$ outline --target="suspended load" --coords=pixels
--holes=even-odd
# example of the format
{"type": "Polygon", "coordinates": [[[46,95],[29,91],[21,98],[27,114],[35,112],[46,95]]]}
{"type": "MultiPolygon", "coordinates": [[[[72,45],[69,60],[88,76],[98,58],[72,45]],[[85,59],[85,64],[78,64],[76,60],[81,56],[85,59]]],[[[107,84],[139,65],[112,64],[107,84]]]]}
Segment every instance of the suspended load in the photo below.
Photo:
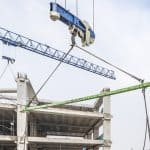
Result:
{"type": "Polygon", "coordinates": [[[89,45],[94,43],[95,38],[95,34],[94,32],[88,23],[89,22],[80,19],[64,8],[58,4],[53,2],[51,2],[50,5],[50,18],[54,21],[59,20],[65,24],[68,25],[70,31],[72,35],[76,36],[77,35],[81,38],[82,46],[89,46],[89,45]]]}

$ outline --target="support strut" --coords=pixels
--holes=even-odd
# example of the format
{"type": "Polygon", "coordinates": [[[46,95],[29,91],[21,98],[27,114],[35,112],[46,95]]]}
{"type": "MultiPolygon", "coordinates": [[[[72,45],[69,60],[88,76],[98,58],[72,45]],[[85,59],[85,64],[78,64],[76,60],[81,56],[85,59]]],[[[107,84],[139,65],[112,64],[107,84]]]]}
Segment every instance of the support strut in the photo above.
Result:
{"type": "Polygon", "coordinates": [[[73,99],[59,102],[48,104],[41,105],[37,106],[25,107],[26,108],[22,111],[31,112],[29,111],[34,111],[36,109],[48,108],[49,107],[60,106],[68,104],[80,102],[89,100],[98,98],[108,96],[119,94],[131,91],[134,91],[140,89],[144,89],[150,87],[150,82],[145,82],[147,83],[137,84],[139,85],[130,86],[128,87],[115,90],[106,92],[103,92],[99,94],[88,96],[80,98],[73,99]]]}

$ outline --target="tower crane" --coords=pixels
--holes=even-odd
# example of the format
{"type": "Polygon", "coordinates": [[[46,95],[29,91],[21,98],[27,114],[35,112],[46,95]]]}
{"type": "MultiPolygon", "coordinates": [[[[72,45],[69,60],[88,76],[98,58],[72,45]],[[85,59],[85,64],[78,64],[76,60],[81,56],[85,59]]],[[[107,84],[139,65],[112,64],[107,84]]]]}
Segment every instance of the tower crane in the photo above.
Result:
{"type": "Polygon", "coordinates": [[[10,31],[4,28],[0,27],[0,42],[1,40],[3,44],[10,46],[19,47],[33,52],[50,58],[57,60],[62,62],[79,68],[105,77],[111,79],[115,79],[115,74],[113,70],[110,70],[108,69],[95,64],[87,61],[87,60],[80,58],[74,56],[69,54],[67,57],[64,58],[64,56],[66,56],[66,53],[58,50],[48,45],[38,42],[26,37],[16,33],[10,31]]]}

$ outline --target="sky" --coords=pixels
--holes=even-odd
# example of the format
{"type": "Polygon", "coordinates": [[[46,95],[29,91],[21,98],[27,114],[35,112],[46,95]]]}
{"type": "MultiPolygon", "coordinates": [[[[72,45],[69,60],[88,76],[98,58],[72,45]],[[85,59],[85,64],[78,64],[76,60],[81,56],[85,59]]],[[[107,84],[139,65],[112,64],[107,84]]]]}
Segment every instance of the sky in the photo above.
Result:
{"type": "MultiPolygon", "coordinates": [[[[92,46],[85,48],[88,50],[135,75],[148,81],[150,81],[150,72],[149,68],[150,64],[149,58],[150,54],[150,0],[144,0],[95,0],[95,28],[96,40],[92,46]]],[[[55,22],[51,21],[49,17],[49,4],[50,0],[26,0],[22,1],[18,0],[0,0],[0,26],[33,39],[42,43],[45,43],[51,46],[66,52],[70,46],[70,35],[67,27],[59,21],[55,22]]],[[[104,67],[114,70],[116,75],[117,80],[111,80],[88,72],[65,64],[62,64],[53,77],[46,85],[39,95],[39,98],[59,100],[57,99],[64,100],[99,93],[103,88],[108,87],[112,90],[136,84],[138,84],[138,82],[124,74],[86,54],[75,48],[71,54],[85,59],[104,67]]],[[[112,150],[132,150],[141,150],[143,145],[145,128],[145,116],[144,103],[141,91],[136,91],[127,93],[119,95],[111,96],[112,112],[112,150]]],[[[15,64],[11,66],[14,72],[14,73],[21,72],[26,73],[31,81],[36,92],[45,79],[55,67],[58,62],[19,48],[7,47],[0,43],[0,55],[7,55],[15,58],[16,60],[15,64]]],[[[79,2],[79,8],[78,13],[80,18],[88,21],[92,26],[92,0],[83,0],[79,2]]],[[[4,77],[0,82],[0,87],[15,87],[16,85],[9,70],[8,69],[4,77]]],[[[71,1],[67,0],[67,9],[74,13],[76,13],[75,0],[71,1]]],[[[0,62],[0,73],[6,65],[5,61],[1,59],[0,62]]],[[[148,104],[148,109],[150,110],[149,94],[150,90],[148,88],[146,92],[148,104]]],[[[57,0],[57,2],[64,6],[64,0],[57,0]]],[[[81,44],[79,40],[78,42],[79,46],[81,44]]],[[[147,149],[150,147],[147,143],[147,149]]],[[[91,104],[92,100],[87,103],[91,104]]]]}

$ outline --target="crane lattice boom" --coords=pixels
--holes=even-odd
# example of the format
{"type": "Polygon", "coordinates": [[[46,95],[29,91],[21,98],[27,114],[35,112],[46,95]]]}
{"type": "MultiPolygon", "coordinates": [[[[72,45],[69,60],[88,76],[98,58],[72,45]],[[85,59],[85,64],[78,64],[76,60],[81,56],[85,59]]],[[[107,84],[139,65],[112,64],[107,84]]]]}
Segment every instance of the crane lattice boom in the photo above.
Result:
{"type": "Polygon", "coordinates": [[[85,59],[74,57],[76,56],[68,55],[64,60],[64,56],[67,54],[64,52],[60,51],[45,44],[40,43],[36,41],[30,39],[19,34],[17,34],[6,29],[0,27],[0,39],[4,44],[13,46],[18,47],[34,52],[42,55],[62,62],[79,68],[96,74],[112,79],[115,79],[114,71],[108,69],[97,65],[87,61],[85,59]]]}

